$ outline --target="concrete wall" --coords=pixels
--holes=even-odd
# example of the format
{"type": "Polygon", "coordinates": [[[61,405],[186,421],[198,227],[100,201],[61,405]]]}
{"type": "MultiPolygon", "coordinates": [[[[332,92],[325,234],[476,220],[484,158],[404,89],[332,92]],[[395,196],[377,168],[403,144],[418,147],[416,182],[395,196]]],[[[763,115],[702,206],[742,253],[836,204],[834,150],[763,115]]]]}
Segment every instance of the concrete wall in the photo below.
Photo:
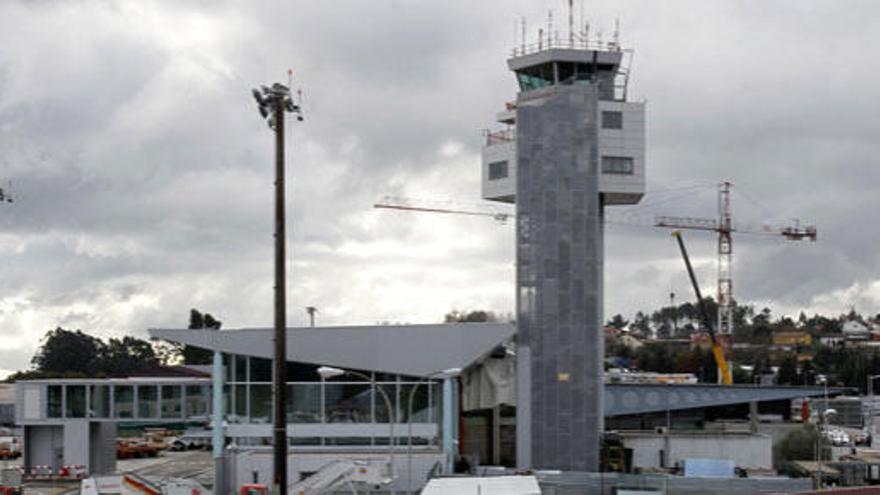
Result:
{"type": "MultiPolygon", "coordinates": [[[[255,449],[227,450],[227,464],[230,475],[230,486],[238,487],[246,483],[256,482],[271,485],[272,465],[272,452],[270,448],[253,448],[255,449]]],[[[443,454],[438,451],[415,451],[412,456],[412,484],[408,484],[408,457],[405,450],[396,452],[394,464],[395,481],[380,492],[399,491],[419,491],[425,484],[428,474],[434,465],[443,462],[443,454]]],[[[312,473],[318,471],[322,466],[341,459],[377,459],[384,460],[389,457],[379,452],[368,452],[318,450],[308,451],[297,450],[288,455],[288,482],[294,483],[302,479],[303,473],[312,473]]]]}
{"type": "Polygon", "coordinates": [[[518,419],[518,464],[523,467],[585,471],[598,470],[599,443],[604,421],[602,375],[604,333],[602,329],[603,249],[602,206],[599,191],[597,127],[598,123],[598,94],[596,86],[558,86],[520,94],[517,111],[517,205],[518,419]]]}
{"type": "Polygon", "coordinates": [[[108,474],[116,472],[116,452],[117,424],[112,422],[92,422],[89,427],[89,436],[90,440],[89,451],[89,472],[92,474],[108,474]]]}
{"type": "Polygon", "coordinates": [[[90,445],[90,434],[89,421],[85,419],[69,419],[65,421],[63,428],[63,447],[64,465],[80,465],[90,467],[90,451],[94,446],[90,445]]]}
{"type": "Polygon", "coordinates": [[[54,425],[26,425],[24,429],[24,453],[23,466],[47,465],[57,469],[64,464],[64,430],[62,426],[54,425]]]}
{"type": "MultiPolygon", "coordinates": [[[[687,458],[730,459],[734,461],[737,467],[752,469],[772,469],[772,442],[770,436],[741,434],[720,434],[716,435],[698,434],[691,435],[681,434],[674,434],[669,437],[669,467],[679,464],[687,458]]],[[[662,434],[641,433],[622,436],[624,447],[633,449],[633,468],[660,468],[661,452],[665,451],[667,439],[662,434]]]]}

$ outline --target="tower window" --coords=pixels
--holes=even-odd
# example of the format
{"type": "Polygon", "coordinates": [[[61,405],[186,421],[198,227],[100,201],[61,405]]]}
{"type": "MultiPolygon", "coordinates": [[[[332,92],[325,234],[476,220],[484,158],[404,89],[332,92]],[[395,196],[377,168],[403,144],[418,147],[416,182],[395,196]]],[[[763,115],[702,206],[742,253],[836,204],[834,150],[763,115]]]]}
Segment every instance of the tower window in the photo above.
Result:
{"type": "Polygon", "coordinates": [[[601,115],[602,125],[603,129],[623,129],[623,115],[621,111],[602,111],[602,117],[601,115]]]}
{"type": "Polygon", "coordinates": [[[609,174],[613,174],[630,175],[634,174],[634,161],[632,157],[606,156],[602,156],[602,173],[609,174]]]}
{"type": "Polygon", "coordinates": [[[489,180],[495,180],[504,178],[508,177],[508,161],[498,161],[489,163],[488,176],[489,180]]]}

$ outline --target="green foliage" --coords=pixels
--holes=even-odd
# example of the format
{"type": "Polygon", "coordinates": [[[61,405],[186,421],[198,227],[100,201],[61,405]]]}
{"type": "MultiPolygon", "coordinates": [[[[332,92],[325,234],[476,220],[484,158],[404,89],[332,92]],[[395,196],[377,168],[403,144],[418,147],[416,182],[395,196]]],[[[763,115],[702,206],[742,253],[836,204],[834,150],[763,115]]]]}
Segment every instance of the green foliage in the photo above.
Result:
{"type": "Polygon", "coordinates": [[[150,342],[133,337],[127,336],[120,339],[110,338],[106,343],[100,339],[84,333],[80,330],[72,331],[59,327],[54,330],[47,332],[38,351],[32,359],[34,369],[13,374],[6,380],[45,378],[62,378],[122,376],[159,364],[150,342]]]}
{"type": "Polygon", "coordinates": [[[795,356],[788,356],[782,360],[778,372],[777,383],[781,385],[798,385],[799,384],[798,364],[795,356]]]}
{"type": "Polygon", "coordinates": [[[629,321],[625,319],[622,315],[616,314],[605,324],[621,330],[625,329],[629,322],[629,321]]]}
{"type": "Polygon", "coordinates": [[[500,321],[499,317],[493,312],[481,310],[468,311],[454,310],[444,316],[444,323],[464,323],[487,322],[495,322],[500,321]]]}
{"type": "Polygon", "coordinates": [[[31,361],[36,370],[46,373],[79,373],[85,376],[92,376],[98,372],[100,366],[99,359],[104,346],[100,339],[87,335],[80,330],[72,331],[58,327],[54,330],[49,331],[43,338],[41,347],[31,361]]]}
{"type": "Polygon", "coordinates": [[[819,434],[812,425],[806,425],[802,428],[792,432],[776,445],[773,452],[774,464],[778,469],[782,468],[786,462],[800,460],[813,460],[815,457],[817,442],[819,438],[819,434]]]}
{"type": "MultiPolygon", "coordinates": [[[[213,363],[213,351],[206,349],[184,345],[180,351],[180,354],[184,364],[199,365],[207,365],[213,363]]],[[[222,325],[221,321],[217,320],[211,315],[207,313],[203,314],[199,311],[191,308],[188,329],[203,329],[213,331],[219,330],[222,325]]]]}

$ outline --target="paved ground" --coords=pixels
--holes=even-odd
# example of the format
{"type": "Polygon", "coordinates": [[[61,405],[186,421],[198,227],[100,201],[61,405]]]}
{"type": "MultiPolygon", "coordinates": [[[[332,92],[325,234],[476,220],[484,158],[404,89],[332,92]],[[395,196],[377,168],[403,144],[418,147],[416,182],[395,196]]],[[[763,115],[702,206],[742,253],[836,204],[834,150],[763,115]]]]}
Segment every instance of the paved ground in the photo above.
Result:
{"type": "Polygon", "coordinates": [[[169,477],[186,478],[192,478],[206,487],[211,487],[213,483],[213,461],[210,452],[202,451],[190,451],[188,452],[165,452],[156,458],[134,459],[121,460],[117,462],[117,469],[120,473],[132,471],[150,478],[154,477],[161,478],[169,477]]]}
{"type": "MultiPolygon", "coordinates": [[[[149,478],[160,478],[173,477],[194,479],[207,488],[211,488],[213,484],[213,462],[210,452],[198,451],[188,452],[165,452],[155,458],[117,460],[117,469],[119,473],[130,472],[135,472],[149,478]]],[[[25,488],[24,495],[61,495],[71,493],[78,493],[79,483],[41,482],[29,482],[25,488]]],[[[0,461],[0,468],[18,466],[20,461],[0,461]]]]}

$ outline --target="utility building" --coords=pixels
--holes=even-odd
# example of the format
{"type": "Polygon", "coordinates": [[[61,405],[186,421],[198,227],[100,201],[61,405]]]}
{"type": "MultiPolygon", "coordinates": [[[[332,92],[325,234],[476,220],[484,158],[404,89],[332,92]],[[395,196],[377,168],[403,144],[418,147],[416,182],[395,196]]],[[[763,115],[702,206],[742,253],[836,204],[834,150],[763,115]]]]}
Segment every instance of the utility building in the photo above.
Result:
{"type": "Polygon", "coordinates": [[[508,129],[488,133],[483,153],[483,198],[517,204],[517,464],[521,467],[583,471],[599,470],[599,449],[603,426],[603,210],[606,205],[638,204],[645,191],[645,132],[644,103],[627,101],[627,73],[622,64],[628,54],[615,42],[601,44],[573,38],[562,46],[551,46],[551,39],[516,49],[507,63],[519,82],[518,98],[496,117],[508,129]]]}

